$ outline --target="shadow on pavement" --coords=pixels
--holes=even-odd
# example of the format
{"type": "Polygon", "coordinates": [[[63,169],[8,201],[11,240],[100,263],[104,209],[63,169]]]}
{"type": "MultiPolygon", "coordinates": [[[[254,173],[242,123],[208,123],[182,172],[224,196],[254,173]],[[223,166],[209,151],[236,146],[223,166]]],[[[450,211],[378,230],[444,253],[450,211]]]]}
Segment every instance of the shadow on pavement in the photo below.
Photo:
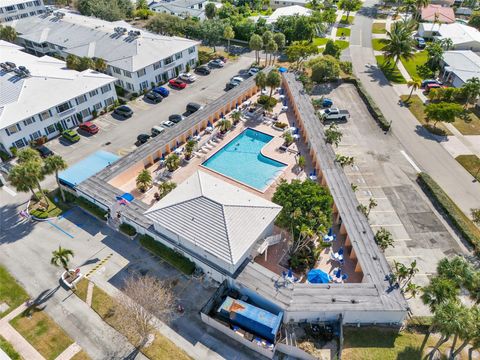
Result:
{"type": "Polygon", "coordinates": [[[19,215],[20,209],[24,209],[28,203],[24,203],[19,205],[15,204],[9,204],[0,206],[0,244],[12,243],[25,237],[32,231],[36,223],[30,220],[24,219],[19,215]]]}
{"type": "Polygon", "coordinates": [[[428,140],[431,140],[439,143],[448,141],[448,137],[447,136],[437,135],[431,133],[421,125],[417,125],[415,129],[415,133],[420,136],[428,140]]]}

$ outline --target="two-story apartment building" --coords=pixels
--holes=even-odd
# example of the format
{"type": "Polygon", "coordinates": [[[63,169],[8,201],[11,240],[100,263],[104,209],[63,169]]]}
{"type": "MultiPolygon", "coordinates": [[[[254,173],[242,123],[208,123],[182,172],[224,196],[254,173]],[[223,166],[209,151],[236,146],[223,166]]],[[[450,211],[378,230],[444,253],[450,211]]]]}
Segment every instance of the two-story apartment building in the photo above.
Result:
{"type": "Polygon", "coordinates": [[[0,151],[9,152],[11,147],[21,148],[27,146],[30,142],[44,136],[48,139],[59,135],[61,129],[73,128],[83,121],[91,119],[95,113],[113,104],[117,98],[114,86],[115,78],[108,75],[91,70],[81,72],[66,69],[65,62],[49,56],[37,57],[22,51],[22,47],[0,40],[0,151]]]}
{"type": "Polygon", "coordinates": [[[2,0],[0,3],[0,22],[7,22],[12,21],[18,19],[25,18],[37,15],[44,13],[46,9],[44,5],[43,0],[33,0],[29,1],[21,0],[2,0]]]}
{"type": "Polygon", "coordinates": [[[17,42],[29,52],[38,56],[45,55],[56,55],[66,58],[70,53],[79,57],[102,58],[107,62],[108,68],[107,73],[117,78],[117,85],[130,92],[139,92],[152,86],[152,84],[163,83],[174,77],[179,73],[195,66],[198,59],[198,42],[184,38],[163,36],[134,28],[124,21],[111,22],[67,12],[56,12],[48,16],[40,16],[12,21],[8,25],[13,26],[18,33],[17,42]]]}

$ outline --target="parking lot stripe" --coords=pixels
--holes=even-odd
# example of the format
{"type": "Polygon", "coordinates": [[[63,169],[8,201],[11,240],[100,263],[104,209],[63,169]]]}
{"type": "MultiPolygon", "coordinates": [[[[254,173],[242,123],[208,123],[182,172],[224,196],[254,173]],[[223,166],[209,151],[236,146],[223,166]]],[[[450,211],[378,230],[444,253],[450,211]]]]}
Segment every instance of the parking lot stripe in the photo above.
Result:
{"type": "Polygon", "coordinates": [[[113,253],[111,253],[103,259],[90,270],[90,271],[84,276],[88,278],[89,277],[102,266],[113,256],[113,253]]]}
{"type": "Polygon", "coordinates": [[[13,190],[11,189],[7,186],[5,185],[1,188],[4,190],[9,194],[12,196],[16,196],[18,194],[13,190]]]}
{"type": "Polygon", "coordinates": [[[63,233],[71,238],[74,238],[74,236],[69,233],[68,232],[64,230],[60,227],[52,222],[53,221],[48,220],[47,222],[51,225],[56,228],[63,233]]]}
{"type": "Polygon", "coordinates": [[[411,158],[407,155],[405,151],[401,150],[401,153],[412,166],[417,172],[421,172],[421,170],[411,158]]]}
{"type": "Polygon", "coordinates": [[[386,227],[401,226],[405,226],[402,224],[373,224],[369,226],[374,227],[386,227]]]}

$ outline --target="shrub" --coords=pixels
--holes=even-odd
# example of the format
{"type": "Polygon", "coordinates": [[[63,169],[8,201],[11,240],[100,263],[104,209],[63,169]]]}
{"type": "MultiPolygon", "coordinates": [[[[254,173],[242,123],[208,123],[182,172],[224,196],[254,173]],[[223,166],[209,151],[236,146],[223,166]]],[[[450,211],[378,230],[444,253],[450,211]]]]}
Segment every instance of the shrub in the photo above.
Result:
{"type": "Polygon", "coordinates": [[[122,87],[115,85],[115,89],[117,94],[117,96],[122,97],[126,96],[125,95],[125,91],[122,87]]]}
{"type": "Polygon", "coordinates": [[[107,213],[107,212],[97,205],[82,197],[80,197],[76,199],[76,203],[81,207],[89,212],[95,216],[96,216],[104,220],[107,213]]]}
{"type": "Polygon", "coordinates": [[[329,55],[334,57],[338,59],[340,56],[341,51],[340,47],[336,44],[335,44],[333,40],[329,39],[326,44],[324,51],[323,50],[323,55],[329,55]]]}
{"type": "Polygon", "coordinates": [[[11,148],[9,149],[13,157],[16,157],[18,152],[18,149],[16,147],[12,146],[13,147],[9,147],[11,148]]]}
{"type": "Polygon", "coordinates": [[[453,201],[433,179],[427,174],[423,172],[418,174],[417,180],[426,193],[433,198],[435,205],[440,208],[455,228],[464,238],[467,241],[474,247],[476,253],[480,255],[480,231],[473,223],[458,207],[453,201]]]}
{"type": "Polygon", "coordinates": [[[126,223],[122,223],[119,227],[120,231],[121,231],[125,234],[129,236],[133,236],[136,235],[137,232],[135,228],[131,225],[126,223]]]}
{"type": "Polygon", "coordinates": [[[278,101],[274,98],[267,95],[261,95],[258,100],[258,104],[265,106],[267,108],[272,108],[276,105],[278,101]]]}
{"type": "Polygon", "coordinates": [[[338,60],[333,57],[328,55],[322,57],[315,60],[312,64],[312,73],[311,77],[313,81],[320,83],[334,80],[338,79],[340,72],[340,68],[338,60]]]}
{"type": "Polygon", "coordinates": [[[0,158],[2,161],[6,161],[10,159],[10,155],[7,153],[1,150],[0,151],[0,158]]]}
{"type": "Polygon", "coordinates": [[[351,62],[347,61],[340,61],[339,64],[341,71],[348,75],[351,75],[353,71],[352,64],[351,62]]]}
{"type": "Polygon", "coordinates": [[[194,263],[184,256],[170,248],[159,242],[155,240],[149,235],[141,235],[139,238],[140,244],[154,254],[158,256],[179,270],[188,275],[192,274],[195,269],[195,263],[194,263]]]}
{"type": "Polygon", "coordinates": [[[280,122],[276,122],[275,121],[274,126],[281,129],[285,129],[288,125],[287,123],[280,122]]]}

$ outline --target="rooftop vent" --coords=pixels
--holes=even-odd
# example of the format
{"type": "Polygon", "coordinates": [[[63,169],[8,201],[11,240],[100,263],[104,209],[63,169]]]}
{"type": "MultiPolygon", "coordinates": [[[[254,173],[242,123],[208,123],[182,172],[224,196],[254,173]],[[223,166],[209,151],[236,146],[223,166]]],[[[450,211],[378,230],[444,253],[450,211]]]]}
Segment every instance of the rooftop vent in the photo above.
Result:
{"type": "Polygon", "coordinates": [[[28,77],[30,76],[30,72],[29,71],[26,67],[22,66],[17,67],[19,68],[14,68],[13,70],[15,74],[19,77],[28,77]]]}
{"type": "Polygon", "coordinates": [[[0,69],[1,67],[3,71],[9,72],[15,69],[16,67],[15,63],[10,62],[0,63],[0,69]]]}
{"type": "Polygon", "coordinates": [[[63,18],[65,15],[65,13],[58,11],[54,13],[54,16],[59,19],[63,18]]]}
{"type": "Polygon", "coordinates": [[[123,27],[115,27],[114,30],[116,34],[123,34],[127,33],[127,29],[123,27]]]}

